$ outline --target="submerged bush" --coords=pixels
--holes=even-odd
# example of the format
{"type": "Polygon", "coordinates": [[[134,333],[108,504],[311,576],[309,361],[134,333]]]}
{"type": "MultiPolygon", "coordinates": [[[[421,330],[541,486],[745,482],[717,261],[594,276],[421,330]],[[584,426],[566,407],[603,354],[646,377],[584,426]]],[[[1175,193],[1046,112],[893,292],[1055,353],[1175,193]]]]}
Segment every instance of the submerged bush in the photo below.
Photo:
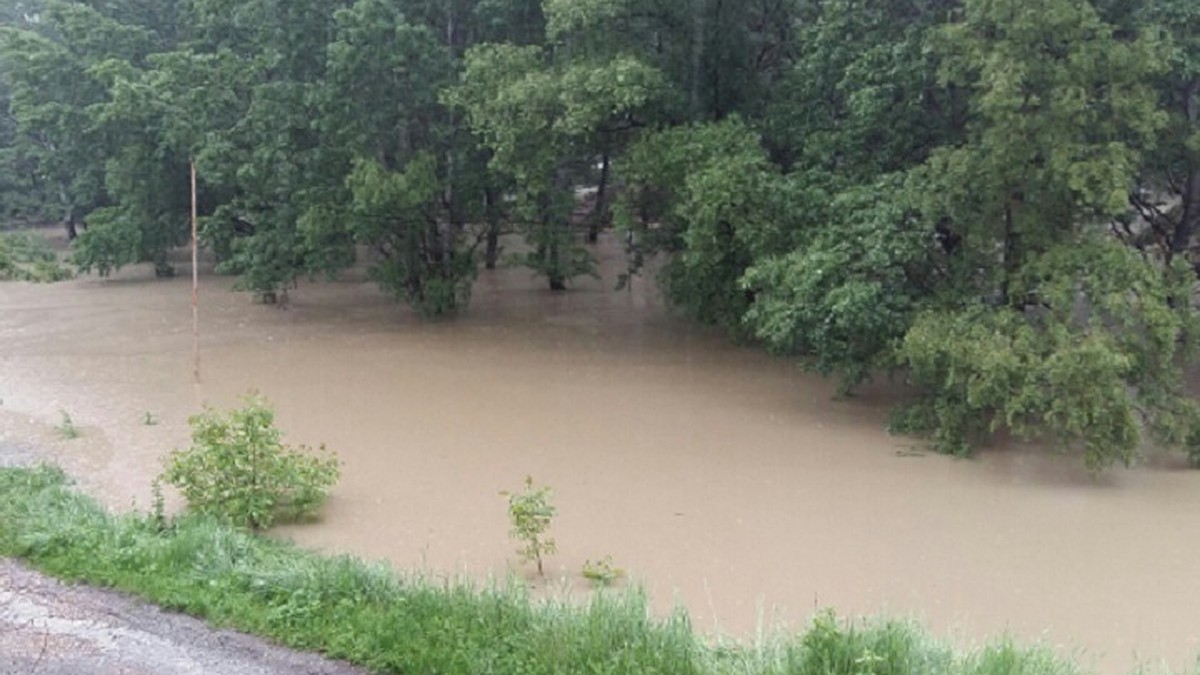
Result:
{"type": "Polygon", "coordinates": [[[192,511],[217,518],[233,525],[258,529],[270,527],[277,519],[295,520],[313,517],[340,475],[339,462],[321,446],[317,455],[304,446],[294,448],[284,445],[274,424],[274,412],[260,395],[245,397],[243,408],[233,410],[226,416],[210,408],[191,419],[193,446],[185,451],[176,451],[171,454],[161,480],[178,488],[192,511]]]}
{"type": "Polygon", "coordinates": [[[74,274],[72,270],[62,264],[46,240],[33,233],[8,233],[0,235],[0,281],[54,282],[72,278],[74,274]]]}

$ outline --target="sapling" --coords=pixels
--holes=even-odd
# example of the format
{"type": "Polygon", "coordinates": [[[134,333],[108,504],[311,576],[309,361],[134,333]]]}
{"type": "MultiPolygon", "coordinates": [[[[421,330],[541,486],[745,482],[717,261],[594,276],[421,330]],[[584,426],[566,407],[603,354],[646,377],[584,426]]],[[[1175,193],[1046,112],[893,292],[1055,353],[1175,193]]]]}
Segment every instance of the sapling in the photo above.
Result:
{"type": "Polygon", "coordinates": [[[544,576],[543,556],[557,553],[555,540],[544,536],[557,509],[550,503],[551,489],[547,487],[534,488],[532,476],[526,476],[524,490],[518,493],[500,493],[508,497],[508,511],[511,524],[510,536],[521,544],[517,551],[523,562],[535,562],[539,576],[544,576]]]}

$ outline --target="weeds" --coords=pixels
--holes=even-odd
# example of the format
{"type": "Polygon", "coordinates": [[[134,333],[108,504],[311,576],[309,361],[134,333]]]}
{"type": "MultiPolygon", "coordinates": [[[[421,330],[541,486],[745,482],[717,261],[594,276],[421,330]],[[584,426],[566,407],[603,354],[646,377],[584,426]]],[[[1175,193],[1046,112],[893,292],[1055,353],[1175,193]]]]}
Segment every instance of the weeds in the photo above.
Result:
{"type": "Polygon", "coordinates": [[[167,526],[167,522],[165,504],[165,500],[162,489],[162,483],[161,479],[156,477],[152,482],[151,486],[152,492],[152,500],[150,516],[151,521],[159,531],[165,530],[167,526]]]}
{"type": "Polygon", "coordinates": [[[55,428],[63,438],[70,440],[78,438],[82,435],[79,429],[75,425],[70,415],[64,410],[59,409],[61,419],[59,424],[55,428]]]}
{"type": "Polygon", "coordinates": [[[625,574],[624,570],[614,567],[611,556],[607,556],[596,561],[589,560],[585,561],[581,572],[582,576],[597,586],[610,586],[625,574]]]}

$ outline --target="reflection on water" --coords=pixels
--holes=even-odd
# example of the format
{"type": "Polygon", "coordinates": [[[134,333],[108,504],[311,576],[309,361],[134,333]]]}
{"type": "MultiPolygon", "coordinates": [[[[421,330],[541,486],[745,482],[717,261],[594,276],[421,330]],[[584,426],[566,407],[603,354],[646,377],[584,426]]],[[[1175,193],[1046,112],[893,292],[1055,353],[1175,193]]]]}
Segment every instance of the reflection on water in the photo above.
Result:
{"type": "Polygon", "coordinates": [[[253,305],[224,279],[205,278],[201,301],[202,382],[192,379],[190,292],[187,279],[161,281],[138,269],[109,280],[86,279],[54,286],[0,285],[0,436],[44,442],[87,488],[117,508],[149,504],[149,484],[166,450],[188,443],[187,417],[205,403],[228,408],[248,389],[260,389],[275,405],[289,441],[327,444],[344,459],[344,476],[320,523],[285,530],[303,544],[450,574],[505,575],[514,558],[500,490],[517,488],[526,473],[553,487],[559,514],[552,531],[560,546],[547,571],[577,580],[582,561],[608,556],[646,586],[659,608],[684,603],[699,628],[749,635],[761,621],[803,621],[819,605],[847,614],[883,612],[912,615],[967,642],[1009,631],[1023,640],[1076,645],[1103,671],[1120,672],[1138,657],[1169,658],[1177,668],[1200,651],[1200,518],[1200,477],[1171,457],[1092,479],[1076,458],[1058,457],[1013,444],[965,461],[911,452],[914,440],[889,437],[883,430],[890,393],[883,385],[849,401],[835,401],[831,384],[670,316],[644,279],[629,292],[610,290],[618,262],[608,250],[605,282],[585,281],[567,294],[552,294],[523,269],[482,273],[468,314],[454,321],[424,323],[361,280],[299,286],[286,310],[253,305]],[[71,442],[54,437],[60,409],[68,412],[86,435],[71,442]]]}

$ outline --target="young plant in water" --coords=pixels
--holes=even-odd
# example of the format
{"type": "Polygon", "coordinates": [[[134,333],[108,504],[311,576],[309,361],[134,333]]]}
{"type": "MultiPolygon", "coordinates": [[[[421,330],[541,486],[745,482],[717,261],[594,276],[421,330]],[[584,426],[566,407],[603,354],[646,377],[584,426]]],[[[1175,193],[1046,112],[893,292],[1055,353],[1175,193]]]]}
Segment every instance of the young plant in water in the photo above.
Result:
{"type": "Polygon", "coordinates": [[[521,544],[517,551],[523,562],[535,562],[538,574],[544,576],[543,565],[543,557],[557,552],[555,540],[544,536],[557,509],[550,503],[551,489],[547,487],[534,488],[532,476],[526,476],[524,490],[518,493],[501,492],[508,497],[508,512],[511,525],[510,536],[521,544]]]}
{"type": "Polygon", "coordinates": [[[66,411],[60,409],[61,421],[56,428],[63,437],[67,439],[75,439],[81,436],[79,429],[75,426],[71,417],[66,411]]]}
{"type": "Polygon", "coordinates": [[[586,560],[582,569],[582,576],[589,580],[594,586],[609,586],[625,574],[624,570],[613,567],[612,556],[606,556],[598,561],[586,560]]]}

